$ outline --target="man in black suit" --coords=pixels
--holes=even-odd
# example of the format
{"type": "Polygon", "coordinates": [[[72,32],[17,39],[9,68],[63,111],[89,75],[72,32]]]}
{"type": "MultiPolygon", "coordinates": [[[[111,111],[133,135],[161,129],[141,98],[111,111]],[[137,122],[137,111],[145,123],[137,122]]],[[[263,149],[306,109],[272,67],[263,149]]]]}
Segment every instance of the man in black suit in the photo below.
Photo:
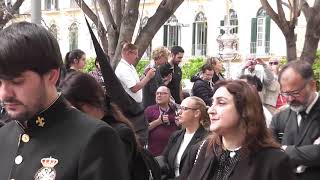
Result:
{"type": "Polygon", "coordinates": [[[278,138],[282,145],[282,147],[289,156],[295,168],[294,170],[296,173],[298,179],[303,180],[318,180],[320,176],[320,131],[320,101],[318,93],[316,90],[316,83],[313,77],[313,73],[312,66],[305,61],[299,60],[301,61],[292,61],[284,66],[279,75],[279,80],[281,87],[281,93],[287,100],[289,107],[283,110],[274,116],[272,121],[270,127],[273,132],[274,136],[278,138]]]}
{"type": "Polygon", "coordinates": [[[9,26],[0,32],[0,99],[11,121],[0,128],[0,180],[10,179],[63,180],[128,180],[127,161],[124,154],[123,146],[118,135],[108,124],[89,117],[72,107],[57,90],[56,85],[59,79],[60,69],[63,65],[58,43],[55,38],[43,26],[25,22],[20,22],[9,26]]]}

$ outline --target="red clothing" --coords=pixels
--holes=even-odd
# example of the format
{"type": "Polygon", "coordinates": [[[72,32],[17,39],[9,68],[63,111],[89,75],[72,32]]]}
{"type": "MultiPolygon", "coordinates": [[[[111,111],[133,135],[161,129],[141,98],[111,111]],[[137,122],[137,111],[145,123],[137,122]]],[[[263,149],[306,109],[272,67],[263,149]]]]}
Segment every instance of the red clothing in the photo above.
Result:
{"type": "MultiPolygon", "coordinates": [[[[149,131],[148,146],[149,151],[155,156],[160,156],[165,147],[168,141],[171,134],[178,128],[175,122],[175,110],[171,107],[167,113],[169,118],[170,124],[171,125],[162,124],[149,131]]],[[[157,105],[148,106],[145,110],[145,116],[147,120],[149,123],[159,118],[160,112],[159,106],[156,104],[157,105]]]]}
{"type": "Polygon", "coordinates": [[[279,94],[278,99],[277,97],[276,108],[278,109],[287,103],[286,100],[286,98],[279,94]]]}

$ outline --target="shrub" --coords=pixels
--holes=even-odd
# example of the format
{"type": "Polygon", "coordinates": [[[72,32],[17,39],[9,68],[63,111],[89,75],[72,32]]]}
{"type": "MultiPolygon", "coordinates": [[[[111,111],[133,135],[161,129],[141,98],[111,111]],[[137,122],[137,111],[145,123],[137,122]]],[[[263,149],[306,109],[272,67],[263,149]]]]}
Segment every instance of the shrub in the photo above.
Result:
{"type": "Polygon", "coordinates": [[[320,48],[318,51],[317,49],[316,58],[313,64],[314,77],[317,83],[317,89],[319,92],[320,88],[320,48]]]}
{"type": "Polygon", "coordinates": [[[137,74],[138,72],[139,77],[143,75],[145,66],[151,62],[147,59],[141,59],[138,64],[137,64],[135,68],[136,68],[137,74]]]}
{"type": "Polygon", "coordinates": [[[198,57],[191,59],[182,66],[182,79],[189,79],[198,72],[199,72],[201,67],[205,62],[204,63],[204,58],[202,57],[198,57]]]}
{"type": "Polygon", "coordinates": [[[95,58],[91,57],[86,59],[86,64],[82,71],[86,73],[90,72],[94,70],[95,70],[96,66],[95,68],[95,58]]]}

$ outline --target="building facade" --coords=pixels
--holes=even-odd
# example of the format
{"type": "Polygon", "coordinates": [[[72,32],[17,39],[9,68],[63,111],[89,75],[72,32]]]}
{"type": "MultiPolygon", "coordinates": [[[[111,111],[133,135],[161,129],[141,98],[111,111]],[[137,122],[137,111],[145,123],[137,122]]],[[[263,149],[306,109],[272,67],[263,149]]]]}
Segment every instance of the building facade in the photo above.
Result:
{"type": "MultiPolygon", "coordinates": [[[[281,56],[286,56],[286,45],[284,36],[276,24],[270,18],[262,8],[259,0],[252,1],[240,0],[185,0],[177,10],[160,29],[155,36],[145,54],[149,55],[152,49],[161,46],[171,47],[178,44],[184,48],[186,57],[201,56],[217,56],[219,53],[219,46],[216,39],[220,35],[224,33],[219,27],[223,26],[225,15],[228,14],[230,18],[230,24],[236,26],[231,32],[236,34],[239,40],[236,48],[240,55],[244,57],[249,54],[255,54],[261,57],[268,57],[272,55],[281,56]]],[[[83,13],[74,0],[41,0],[42,4],[42,24],[46,26],[55,36],[58,40],[62,53],[64,54],[72,49],[79,48],[85,51],[90,58],[95,56],[94,50],[89,33],[86,26],[83,13]]],[[[140,14],[136,29],[139,30],[139,25],[144,26],[147,21],[155,12],[161,0],[147,0],[141,1],[140,10],[140,14]]],[[[297,44],[298,56],[301,52],[303,47],[306,23],[302,14],[296,27],[297,39],[297,44]]],[[[26,0],[20,10],[22,19],[30,19],[31,0],[26,0]]],[[[94,7],[98,4],[95,0],[85,0],[88,5],[96,12],[94,7]]],[[[103,18],[101,14],[98,17],[103,18]]],[[[96,28],[92,25],[95,30],[96,28]]]]}

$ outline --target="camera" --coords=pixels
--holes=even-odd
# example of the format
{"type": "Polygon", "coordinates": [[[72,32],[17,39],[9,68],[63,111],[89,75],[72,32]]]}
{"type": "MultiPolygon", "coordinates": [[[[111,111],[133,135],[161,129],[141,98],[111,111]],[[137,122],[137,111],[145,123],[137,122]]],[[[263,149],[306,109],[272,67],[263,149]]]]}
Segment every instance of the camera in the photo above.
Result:
{"type": "Polygon", "coordinates": [[[160,65],[159,69],[161,77],[164,78],[170,74],[173,73],[173,67],[168,63],[164,63],[166,64],[160,65]]]}

